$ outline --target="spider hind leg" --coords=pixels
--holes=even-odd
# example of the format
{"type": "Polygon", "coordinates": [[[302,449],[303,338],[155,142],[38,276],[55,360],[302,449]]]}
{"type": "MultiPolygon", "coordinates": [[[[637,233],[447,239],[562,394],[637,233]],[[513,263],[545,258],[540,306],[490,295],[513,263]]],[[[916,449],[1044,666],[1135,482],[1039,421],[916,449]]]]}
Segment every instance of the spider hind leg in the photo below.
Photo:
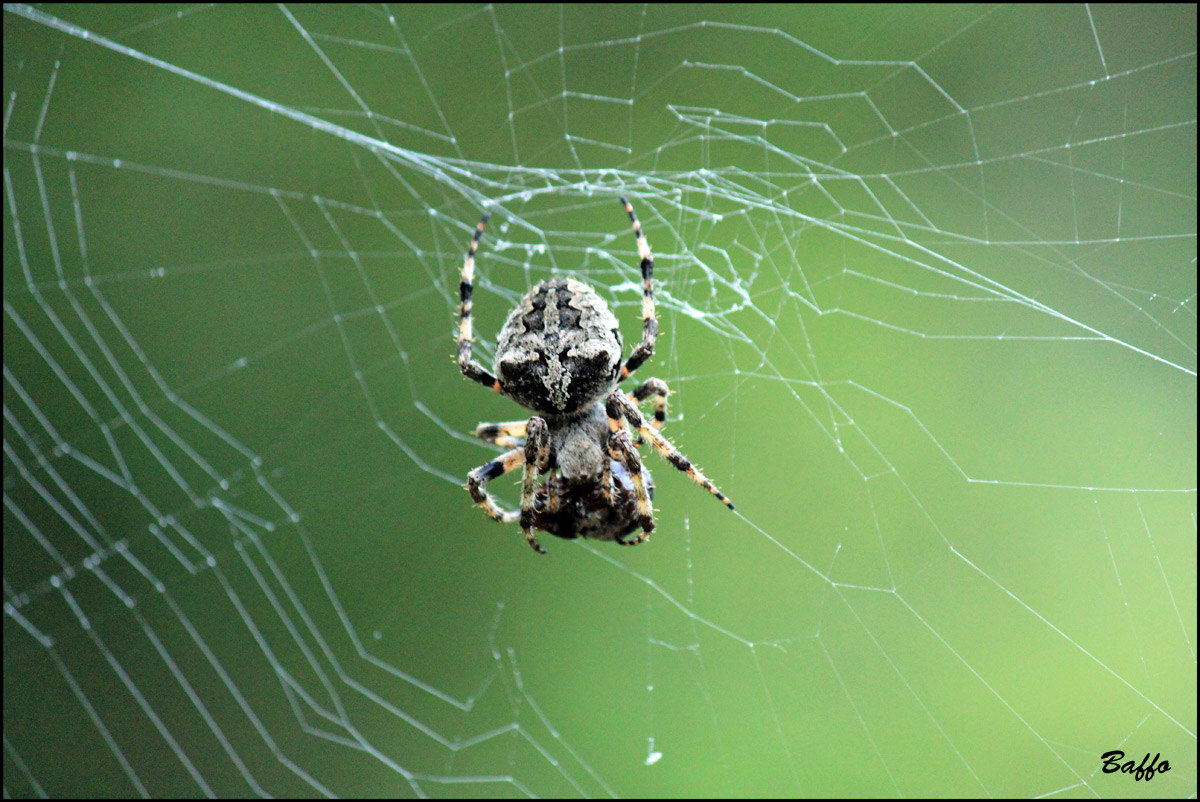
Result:
{"type": "Polygon", "coordinates": [[[653,286],[653,276],[654,260],[640,223],[630,203],[623,196],[620,201],[629,217],[636,238],[642,279],[643,297],[643,336],[641,341],[633,350],[630,356],[622,367],[619,376],[622,381],[633,373],[653,354],[658,330],[658,325],[655,313],[655,302],[653,286]]]}
{"type": "Polygon", "coordinates": [[[486,223],[491,215],[485,213],[477,226],[465,257],[460,280],[460,324],[457,342],[457,361],[463,375],[484,385],[497,392],[501,391],[499,380],[472,358],[472,301],[475,261],[475,257],[486,223]]]}

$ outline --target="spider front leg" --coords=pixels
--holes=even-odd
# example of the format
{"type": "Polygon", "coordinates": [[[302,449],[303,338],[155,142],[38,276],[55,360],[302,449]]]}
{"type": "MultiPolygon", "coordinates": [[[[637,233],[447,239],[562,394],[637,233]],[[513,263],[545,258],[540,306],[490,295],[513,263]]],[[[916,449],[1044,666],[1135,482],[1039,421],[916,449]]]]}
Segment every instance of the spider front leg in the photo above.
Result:
{"type": "Polygon", "coordinates": [[[644,531],[636,538],[628,542],[617,537],[616,542],[621,545],[637,545],[647,540],[655,526],[653,511],[647,491],[642,471],[643,466],[640,457],[634,448],[628,431],[623,426],[610,433],[608,444],[609,454],[623,465],[629,473],[635,490],[638,520],[644,531]]]}
{"type": "Polygon", "coordinates": [[[733,503],[684,456],[655,428],[648,425],[635,404],[621,390],[613,390],[606,399],[606,412],[611,425],[620,426],[622,421],[626,421],[635,428],[641,437],[652,444],[657,451],[673,466],[685,473],[693,480],[712,493],[730,509],[734,509],[733,503]]]}
{"type": "Polygon", "coordinates": [[[460,281],[460,324],[457,345],[457,358],[461,372],[467,377],[480,383],[496,392],[501,392],[499,381],[488,371],[472,358],[472,322],[471,318],[475,255],[485,226],[490,216],[485,214],[477,225],[465,258],[460,281]]]}
{"type": "Polygon", "coordinates": [[[467,489],[475,503],[482,508],[488,516],[497,521],[507,523],[517,520],[517,513],[503,510],[485,489],[488,482],[515,469],[525,463],[525,452],[523,448],[515,448],[469,472],[467,489]]]}
{"type": "Polygon", "coordinates": [[[635,371],[653,354],[658,328],[655,312],[655,303],[652,279],[654,263],[651,251],[631,204],[623,196],[620,200],[630,218],[637,243],[643,290],[643,339],[635,348],[619,372],[622,381],[635,371]]]}
{"type": "Polygon", "coordinates": [[[521,502],[520,525],[526,540],[535,551],[542,554],[548,553],[539,543],[533,534],[534,499],[537,474],[548,472],[550,463],[550,439],[546,421],[539,417],[531,417],[526,424],[526,441],[524,447],[524,470],[521,502]]]}

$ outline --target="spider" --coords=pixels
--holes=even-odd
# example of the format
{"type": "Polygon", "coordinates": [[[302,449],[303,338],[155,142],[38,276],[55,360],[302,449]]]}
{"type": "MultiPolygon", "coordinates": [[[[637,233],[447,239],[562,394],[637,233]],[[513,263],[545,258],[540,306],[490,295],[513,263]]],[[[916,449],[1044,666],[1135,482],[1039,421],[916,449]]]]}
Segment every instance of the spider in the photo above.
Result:
{"type": "Polygon", "coordinates": [[[513,309],[498,336],[493,375],[472,358],[472,303],[475,257],[489,214],[478,223],[465,257],[460,284],[460,323],[457,341],[457,360],[463,375],[535,412],[528,420],[480,424],[474,433],[482,440],[512,449],[470,472],[466,486],[472,499],[495,521],[507,523],[518,521],[527,542],[537,553],[546,553],[534,535],[535,528],[565,539],[582,537],[634,546],[646,541],[655,525],[651,504],[655,486],[634,445],[630,427],[637,431],[638,442],[649,442],[667,461],[717,497],[732,510],[735,506],[660,433],[666,419],[668,388],[664,381],[651,377],[628,394],[617,388],[653,354],[657,333],[651,251],[630,202],[621,198],[637,242],[643,286],[643,338],[622,364],[622,344],[618,323],[603,299],[587,283],[571,277],[547,279],[534,286],[513,309]],[[489,481],[524,466],[520,513],[503,510],[485,488],[489,481]],[[654,422],[648,424],[637,405],[654,396],[654,422]],[[642,532],[631,540],[624,538],[640,526],[642,532]],[[549,474],[539,487],[537,476],[549,474]]]}

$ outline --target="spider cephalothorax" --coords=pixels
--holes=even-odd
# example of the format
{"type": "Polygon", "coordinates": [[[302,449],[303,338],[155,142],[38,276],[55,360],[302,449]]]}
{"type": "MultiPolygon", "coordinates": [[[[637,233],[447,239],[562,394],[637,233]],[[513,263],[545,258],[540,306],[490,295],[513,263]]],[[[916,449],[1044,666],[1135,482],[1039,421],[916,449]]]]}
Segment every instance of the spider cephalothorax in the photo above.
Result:
{"type": "Polygon", "coordinates": [[[479,439],[511,448],[508,452],[470,472],[468,492],[492,519],[504,522],[519,520],[527,542],[537,551],[546,553],[532,533],[536,528],[567,539],[583,537],[634,545],[644,542],[655,526],[651,504],[655,487],[634,446],[631,429],[670,462],[732,509],[734,505],[662,435],[669,390],[663,381],[649,378],[628,395],[616,387],[652,355],[657,334],[653,286],[653,257],[632,207],[624,198],[620,200],[630,218],[638,245],[643,289],[643,338],[623,363],[619,324],[602,298],[587,284],[575,278],[553,278],[535,285],[511,312],[498,338],[494,376],[471,358],[471,314],[475,256],[488,216],[480,221],[465,258],[460,285],[459,366],[464,375],[540,414],[523,421],[480,424],[475,431],[479,439]],[[503,511],[484,488],[490,480],[524,465],[520,513],[503,511]],[[637,405],[653,396],[656,401],[653,423],[647,423],[637,405]],[[629,542],[623,538],[640,527],[643,533],[629,542]],[[549,473],[539,487],[536,476],[549,473]]]}

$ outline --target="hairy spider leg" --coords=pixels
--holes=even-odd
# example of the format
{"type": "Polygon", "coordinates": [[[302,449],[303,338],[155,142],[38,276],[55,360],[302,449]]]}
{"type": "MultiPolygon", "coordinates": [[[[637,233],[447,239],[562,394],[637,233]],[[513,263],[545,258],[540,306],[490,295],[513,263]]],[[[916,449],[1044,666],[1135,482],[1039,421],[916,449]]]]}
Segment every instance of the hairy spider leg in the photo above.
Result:
{"type": "Polygon", "coordinates": [[[546,510],[548,514],[555,515],[559,509],[559,499],[555,489],[558,472],[558,468],[551,468],[548,475],[545,485],[547,493],[546,510]]]}
{"type": "MultiPolygon", "coordinates": [[[[601,488],[605,501],[611,504],[613,488],[613,483],[610,460],[604,460],[601,478],[601,488]]],[[[611,455],[611,447],[608,451],[610,457],[611,455]]]]}
{"type": "Polygon", "coordinates": [[[655,312],[655,304],[652,280],[654,263],[651,251],[631,204],[623,196],[620,200],[631,221],[637,244],[643,287],[643,340],[635,347],[619,372],[622,381],[635,371],[653,354],[658,328],[655,312]]]}
{"type": "Polygon", "coordinates": [[[664,427],[666,419],[668,406],[667,398],[670,392],[666,383],[656,378],[650,378],[641,384],[633,391],[627,395],[637,403],[641,403],[652,395],[655,397],[655,405],[653,426],[660,430],[664,427]]]}
{"type": "Polygon", "coordinates": [[[485,442],[492,443],[505,447],[514,448],[522,446],[526,432],[527,420],[492,423],[480,423],[475,430],[475,436],[485,442]]]}
{"type": "Polygon", "coordinates": [[[641,544],[647,540],[655,525],[652,508],[645,485],[640,457],[633,447],[629,431],[623,427],[610,433],[608,445],[608,452],[627,469],[634,485],[639,523],[644,530],[635,540],[627,541],[616,537],[617,544],[629,546],[641,544]]]}
{"type": "Polygon", "coordinates": [[[621,390],[614,390],[607,397],[606,412],[610,421],[610,426],[627,421],[636,429],[641,437],[651,443],[654,447],[672,466],[685,473],[693,480],[708,490],[730,509],[734,510],[734,505],[715,485],[654,427],[648,425],[635,404],[621,390]]]}
{"type": "Polygon", "coordinates": [[[478,506],[482,507],[487,515],[498,522],[509,523],[518,519],[518,513],[503,510],[485,489],[488,482],[525,464],[526,457],[524,448],[515,448],[471,471],[468,476],[467,488],[472,498],[478,506]]]}
{"type": "Polygon", "coordinates": [[[526,426],[526,441],[524,447],[524,470],[521,502],[520,523],[525,538],[531,547],[540,554],[547,554],[546,549],[539,544],[533,533],[534,498],[537,474],[549,471],[550,455],[550,440],[548,428],[544,419],[535,416],[529,419],[526,426]]]}
{"type": "Polygon", "coordinates": [[[477,226],[465,258],[460,281],[460,324],[457,347],[457,356],[460,369],[463,375],[484,385],[497,392],[501,391],[500,383],[493,375],[472,358],[472,322],[471,317],[475,256],[485,226],[490,216],[486,212],[477,226]]]}

